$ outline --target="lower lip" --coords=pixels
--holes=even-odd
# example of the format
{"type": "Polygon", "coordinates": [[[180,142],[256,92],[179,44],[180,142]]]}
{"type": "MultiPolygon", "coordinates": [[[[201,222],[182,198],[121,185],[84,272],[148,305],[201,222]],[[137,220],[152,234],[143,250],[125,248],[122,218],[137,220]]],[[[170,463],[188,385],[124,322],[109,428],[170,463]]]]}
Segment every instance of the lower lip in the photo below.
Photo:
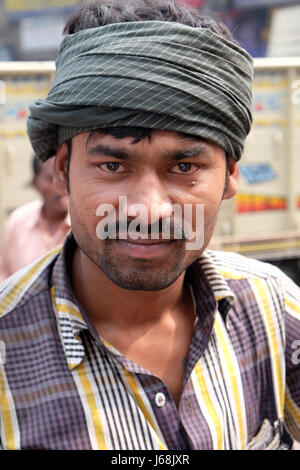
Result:
{"type": "Polygon", "coordinates": [[[132,242],[128,242],[124,240],[118,240],[117,242],[119,247],[129,255],[133,257],[146,259],[147,258],[157,257],[165,253],[171,247],[174,242],[173,240],[168,242],[149,244],[136,244],[132,242]]]}

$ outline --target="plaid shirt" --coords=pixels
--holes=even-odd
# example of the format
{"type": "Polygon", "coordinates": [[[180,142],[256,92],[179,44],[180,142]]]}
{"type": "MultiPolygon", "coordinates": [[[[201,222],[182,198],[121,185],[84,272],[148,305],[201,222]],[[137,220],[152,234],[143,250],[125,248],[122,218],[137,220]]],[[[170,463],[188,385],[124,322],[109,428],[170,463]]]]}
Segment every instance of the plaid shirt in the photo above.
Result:
{"type": "Polygon", "coordinates": [[[206,252],[187,270],[187,278],[192,289],[197,319],[186,364],[183,391],[178,408],[161,380],[124,356],[99,336],[72,292],[68,270],[75,247],[74,239],[70,233],[62,249],[57,249],[16,274],[0,285],[0,393],[0,431],[1,445],[5,449],[243,449],[257,432],[265,417],[273,421],[284,417],[290,431],[299,439],[300,433],[300,290],[275,267],[231,253],[206,252]]]}

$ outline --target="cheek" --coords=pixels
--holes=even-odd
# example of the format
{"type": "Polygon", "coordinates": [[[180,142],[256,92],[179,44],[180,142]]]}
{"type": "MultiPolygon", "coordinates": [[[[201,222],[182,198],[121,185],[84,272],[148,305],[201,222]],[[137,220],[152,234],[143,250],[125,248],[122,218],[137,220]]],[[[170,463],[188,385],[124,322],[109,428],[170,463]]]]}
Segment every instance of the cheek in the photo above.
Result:
{"type": "Polygon", "coordinates": [[[213,232],[216,222],[222,200],[223,192],[224,187],[221,185],[212,184],[203,184],[198,186],[194,191],[193,198],[189,197],[189,202],[196,206],[197,204],[201,205],[201,209],[197,213],[195,206],[193,209],[193,229],[195,232],[201,229],[204,231],[204,235],[206,240],[210,238],[213,232]],[[196,218],[196,213],[198,214],[196,218]]]}
{"type": "Polygon", "coordinates": [[[214,212],[219,206],[222,200],[223,193],[224,189],[224,184],[217,184],[213,181],[210,183],[206,183],[200,184],[202,183],[196,185],[194,190],[191,191],[187,197],[185,194],[185,201],[194,204],[200,204],[204,205],[205,212],[209,213],[210,211],[214,212]]]}
{"type": "Polygon", "coordinates": [[[101,181],[97,176],[97,169],[83,167],[79,167],[70,172],[70,194],[76,204],[88,209],[92,207],[95,213],[99,204],[109,203],[115,205],[118,203],[119,189],[118,185],[101,181]]]}
{"type": "Polygon", "coordinates": [[[211,226],[211,225],[216,223],[216,221],[219,211],[222,200],[223,190],[222,192],[216,191],[216,193],[207,199],[204,203],[204,207],[205,221],[206,225],[211,226]]]}
{"type": "Polygon", "coordinates": [[[97,222],[96,211],[92,209],[90,205],[85,203],[83,199],[78,201],[74,201],[71,197],[69,203],[69,211],[71,223],[72,230],[75,238],[79,246],[86,246],[86,243],[91,243],[95,239],[96,235],[96,228],[97,222]]]}
{"type": "Polygon", "coordinates": [[[119,192],[113,192],[111,189],[93,181],[86,182],[82,179],[80,183],[75,186],[70,184],[69,205],[70,203],[70,215],[72,224],[81,230],[88,232],[93,236],[96,235],[96,228],[98,223],[101,219],[101,216],[97,215],[97,211],[100,205],[105,204],[116,209],[119,202],[119,192]]]}

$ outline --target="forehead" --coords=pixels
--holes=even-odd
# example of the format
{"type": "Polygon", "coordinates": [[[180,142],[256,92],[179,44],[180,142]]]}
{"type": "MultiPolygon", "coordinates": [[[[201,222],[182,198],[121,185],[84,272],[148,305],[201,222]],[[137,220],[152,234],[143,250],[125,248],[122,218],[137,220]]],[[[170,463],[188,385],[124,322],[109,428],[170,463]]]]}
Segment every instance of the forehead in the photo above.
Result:
{"type": "Polygon", "coordinates": [[[143,148],[149,148],[164,151],[179,148],[188,148],[197,146],[201,146],[206,149],[212,151],[220,149],[223,150],[219,146],[200,137],[192,136],[173,131],[159,130],[152,130],[150,135],[146,135],[140,138],[136,138],[136,136],[132,135],[120,138],[109,134],[103,134],[97,131],[91,132],[86,132],[78,135],[73,138],[74,144],[84,145],[87,151],[98,144],[104,142],[113,147],[126,148],[126,151],[130,152],[130,151],[134,152],[138,149],[143,148]]]}

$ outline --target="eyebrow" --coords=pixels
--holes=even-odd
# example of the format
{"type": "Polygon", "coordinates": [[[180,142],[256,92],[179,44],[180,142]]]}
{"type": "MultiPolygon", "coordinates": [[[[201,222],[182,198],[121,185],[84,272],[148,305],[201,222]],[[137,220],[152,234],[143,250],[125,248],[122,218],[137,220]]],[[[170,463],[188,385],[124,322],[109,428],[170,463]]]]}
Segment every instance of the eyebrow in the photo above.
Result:
{"type": "MultiPolygon", "coordinates": [[[[88,155],[92,156],[95,155],[100,155],[100,154],[113,157],[118,159],[127,161],[131,159],[132,155],[128,153],[128,152],[121,148],[113,148],[102,144],[98,144],[88,149],[88,155]]],[[[184,159],[191,158],[208,155],[208,150],[205,145],[200,144],[190,149],[174,150],[176,151],[166,153],[165,157],[171,160],[175,160],[176,161],[184,159]]]]}
{"type": "Polygon", "coordinates": [[[173,153],[172,156],[174,160],[179,160],[187,158],[193,158],[206,155],[208,154],[208,149],[202,144],[199,145],[190,149],[182,150],[178,150],[173,153]]]}
{"type": "Polygon", "coordinates": [[[118,148],[112,148],[102,144],[97,144],[96,146],[88,148],[88,155],[97,155],[101,154],[121,159],[122,160],[127,160],[130,158],[128,154],[125,150],[118,148]]]}

